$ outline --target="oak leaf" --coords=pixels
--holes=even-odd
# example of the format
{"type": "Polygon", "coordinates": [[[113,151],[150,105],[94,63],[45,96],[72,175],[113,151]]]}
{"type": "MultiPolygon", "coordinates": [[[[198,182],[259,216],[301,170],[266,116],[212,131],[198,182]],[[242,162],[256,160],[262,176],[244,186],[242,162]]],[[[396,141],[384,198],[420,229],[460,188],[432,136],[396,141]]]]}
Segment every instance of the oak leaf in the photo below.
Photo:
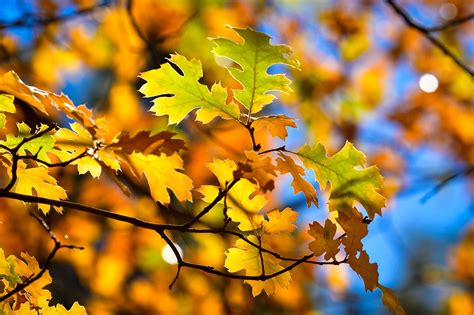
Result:
{"type": "Polygon", "coordinates": [[[106,146],[110,148],[117,148],[121,153],[130,154],[137,152],[143,153],[144,155],[153,154],[158,155],[162,152],[167,155],[171,155],[176,152],[186,149],[184,140],[178,139],[171,139],[177,134],[167,131],[163,131],[152,136],[150,131],[141,131],[131,137],[127,132],[123,132],[118,138],[118,141],[106,146]]]}
{"type": "Polygon", "coordinates": [[[165,205],[170,203],[170,197],[167,189],[171,190],[179,201],[192,201],[191,189],[193,188],[191,178],[180,172],[183,168],[183,162],[180,156],[176,153],[169,156],[163,153],[159,155],[145,155],[141,153],[135,153],[126,155],[126,159],[129,164],[132,171],[137,178],[145,176],[147,180],[153,200],[165,205]]]}
{"type": "Polygon", "coordinates": [[[264,233],[271,234],[285,233],[289,233],[293,232],[296,228],[295,222],[298,214],[290,208],[286,208],[282,211],[276,210],[271,211],[267,213],[268,220],[263,221],[263,225],[262,223],[264,233]]]}
{"type": "Polygon", "coordinates": [[[333,156],[327,157],[325,148],[320,144],[313,148],[308,145],[303,146],[297,153],[305,166],[310,169],[314,170],[321,189],[326,189],[328,181],[332,184],[330,186],[329,209],[332,211],[351,211],[356,201],[360,202],[366,210],[370,218],[374,218],[375,214],[381,215],[381,208],[385,206],[385,198],[378,192],[382,187],[383,178],[376,166],[365,168],[365,155],[359,151],[350,143],[347,141],[343,148],[333,156]]]}
{"type": "MultiPolygon", "coordinates": [[[[230,189],[226,197],[227,213],[232,221],[239,223],[238,228],[243,231],[247,231],[259,229],[264,218],[259,212],[267,203],[267,199],[262,195],[258,194],[259,186],[244,178],[242,178],[230,189]]],[[[225,189],[227,185],[234,179],[233,173],[237,170],[237,166],[235,162],[231,160],[217,160],[217,159],[207,165],[210,170],[217,178],[222,189],[225,189]]],[[[213,201],[219,192],[219,188],[211,185],[203,185],[197,190],[204,195],[203,200],[209,203],[213,201]]],[[[225,200],[221,200],[221,205],[225,200]]]]}
{"type": "Polygon", "coordinates": [[[382,291],[382,302],[387,308],[395,313],[395,315],[402,315],[406,314],[398,299],[394,292],[390,289],[378,284],[378,288],[382,291]]]}
{"type": "Polygon", "coordinates": [[[17,123],[18,135],[7,134],[5,140],[0,142],[3,145],[12,149],[16,147],[21,143],[23,144],[18,149],[17,153],[22,156],[27,154],[27,151],[41,160],[49,162],[50,160],[47,154],[49,152],[53,149],[54,143],[53,136],[48,133],[41,135],[42,136],[32,138],[35,134],[46,130],[49,127],[45,125],[39,125],[36,131],[32,134],[31,128],[27,125],[22,122],[21,123],[17,123]],[[31,141],[26,139],[31,138],[31,141]]]}
{"type": "Polygon", "coordinates": [[[339,247],[341,243],[341,239],[334,239],[335,234],[337,229],[335,224],[328,219],[327,219],[325,223],[324,228],[320,223],[316,221],[309,225],[309,230],[308,232],[315,240],[308,244],[310,249],[317,257],[325,254],[324,257],[327,260],[331,259],[336,260],[336,256],[339,252],[339,247]]]}
{"type": "MultiPolygon", "coordinates": [[[[48,174],[48,169],[43,167],[26,168],[26,164],[22,161],[18,161],[18,165],[16,173],[17,174],[17,178],[13,187],[12,186],[12,191],[20,194],[29,195],[34,195],[54,200],[67,199],[66,191],[60,186],[57,183],[56,179],[48,174]]],[[[38,203],[38,208],[45,214],[49,213],[50,207],[53,207],[57,212],[62,213],[62,207],[54,206],[38,203]]]]}
{"type": "Polygon", "coordinates": [[[0,90],[14,96],[18,99],[28,104],[35,109],[48,116],[48,109],[53,108],[65,114],[69,117],[81,123],[91,134],[95,134],[97,127],[95,122],[92,117],[92,111],[88,109],[85,105],[75,106],[71,100],[64,94],[59,95],[30,86],[26,85],[18,76],[14,71],[10,71],[0,76],[0,90]]]}
{"type": "MultiPolygon", "coordinates": [[[[40,278],[29,285],[24,289],[26,293],[24,293],[26,299],[32,304],[39,307],[47,307],[52,297],[50,291],[44,288],[44,287],[48,285],[53,281],[47,269],[40,278]]],[[[16,272],[26,277],[38,274],[41,270],[38,263],[35,258],[25,253],[21,253],[22,259],[17,259],[16,272]]]]}
{"type": "Polygon", "coordinates": [[[178,123],[183,120],[185,116],[193,110],[198,108],[196,119],[204,123],[208,123],[217,116],[227,119],[239,119],[240,113],[237,105],[232,103],[227,104],[227,90],[219,84],[214,84],[210,91],[206,85],[199,83],[203,75],[201,63],[195,59],[189,60],[179,54],[174,54],[168,59],[169,63],[162,64],[160,68],[141,73],[139,76],[147,82],[138,90],[147,97],[156,97],[153,101],[154,105],[149,109],[158,116],[165,115],[169,115],[169,124],[173,124],[178,123]],[[170,63],[177,67],[182,71],[183,75],[177,72],[170,63]]]}
{"type": "Polygon", "coordinates": [[[234,177],[241,177],[246,178],[252,182],[257,183],[263,192],[270,191],[274,189],[274,178],[277,174],[276,173],[276,168],[273,162],[271,157],[267,156],[263,156],[254,151],[247,151],[245,152],[247,159],[244,163],[238,162],[238,169],[234,173],[234,177]]]}
{"type": "Polygon", "coordinates": [[[216,45],[212,51],[216,56],[227,58],[236,63],[237,65],[229,63],[226,67],[232,76],[242,85],[242,89],[232,91],[235,99],[248,109],[250,114],[257,113],[266,105],[271,103],[276,96],[268,93],[274,91],[289,93],[291,90],[289,86],[291,82],[284,74],[268,74],[268,68],[276,64],[281,64],[297,68],[299,63],[295,60],[290,58],[292,52],[290,47],[283,45],[270,45],[270,37],[266,34],[256,31],[250,28],[241,29],[230,27],[242,37],[243,43],[238,43],[225,38],[214,38],[212,40],[216,45]]]}
{"type": "Polygon", "coordinates": [[[291,157],[280,152],[279,153],[279,158],[275,161],[277,161],[277,168],[281,174],[289,173],[293,177],[292,184],[293,189],[295,194],[303,192],[305,196],[307,205],[309,208],[313,204],[318,206],[318,201],[315,188],[307,181],[302,177],[305,176],[305,170],[301,166],[297,165],[291,157]]]}
{"type": "Polygon", "coordinates": [[[345,212],[339,212],[336,220],[343,229],[345,231],[346,235],[342,240],[347,255],[356,255],[357,251],[362,251],[363,245],[361,241],[368,233],[368,228],[367,224],[363,222],[363,218],[359,211],[354,208],[350,215],[345,212]]]}
{"type": "Polygon", "coordinates": [[[350,255],[348,258],[348,262],[351,268],[363,279],[365,286],[366,291],[373,291],[377,287],[378,283],[378,267],[376,263],[370,263],[368,253],[364,250],[360,252],[359,257],[357,257],[354,255],[350,255]]]}
{"type": "Polygon", "coordinates": [[[16,109],[14,103],[14,96],[7,94],[1,94],[0,92],[0,129],[5,127],[6,119],[5,112],[10,113],[15,113],[16,109]]]}
{"type": "MultiPolygon", "coordinates": [[[[270,275],[279,272],[284,269],[280,264],[280,260],[269,254],[264,252],[260,254],[259,249],[249,244],[243,240],[240,239],[236,241],[234,248],[230,248],[226,253],[225,267],[232,273],[238,272],[245,269],[245,276],[261,276],[265,270],[265,275],[270,275]],[[261,255],[263,259],[263,271],[261,255]]],[[[257,296],[264,290],[269,295],[273,294],[278,286],[279,287],[287,288],[291,280],[291,276],[289,272],[286,272],[265,281],[251,280],[245,280],[244,282],[249,284],[252,288],[252,292],[253,296],[257,296]]],[[[255,236],[251,236],[247,239],[255,244],[258,244],[258,240],[255,236]]]]}
{"type": "Polygon", "coordinates": [[[270,116],[264,116],[256,118],[252,123],[252,127],[257,131],[264,129],[268,131],[272,137],[278,137],[284,141],[288,135],[288,132],[286,128],[290,127],[292,128],[296,128],[296,124],[293,118],[291,118],[285,115],[274,115],[270,116]]]}
{"type": "Polygon", "coordinates": [[[117,148],[110,148],[107,146],[94,139],[93,135],[90,134],[88,130],[78,123],[71,123],[71,129],[62,128],[55,133],[55,146],[59,149],[54,152],[63,161],[69,160],[87,151],[86,155],[72,162],[71,165],[77,165],[78,173],[80,174],[84,174],[88,172],[94,177],[99,177],[102,171],[102,163],[111,168],[112,170],[117,171],[121,169],[120,164],[121,159],[116,153],[117,148]]]}

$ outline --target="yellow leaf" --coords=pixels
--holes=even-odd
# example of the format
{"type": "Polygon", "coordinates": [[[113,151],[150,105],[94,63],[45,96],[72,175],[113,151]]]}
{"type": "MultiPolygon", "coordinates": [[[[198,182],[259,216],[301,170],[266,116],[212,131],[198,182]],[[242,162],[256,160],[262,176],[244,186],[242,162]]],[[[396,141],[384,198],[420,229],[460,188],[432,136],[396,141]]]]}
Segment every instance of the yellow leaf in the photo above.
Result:
{"type": "Polygon", "coordinates": [[[265,233],[271,234],[275,234],[283,232],[289,233],[293,232],[296,228],[295,222],[298,214],[290,208],[285,208],[283,211],[275,210],[267,213],[268,220],[263,221],[263,229],[265,233]]]}
{"type": "Polygon", "coordinates": [[[30,86],[26,85],[13,70],[0,76],[0,91],[10,94],[23,101],[44,114],[48,115],[47,109],[53,108],[62,112],[71,118],[81,123],[92,134],[94,134],[97,126],[92,118],[92,112],[83,105],[76,107],[68,97],[63,94],[59,95],[30,86]]]}
{"type": "MultiPolygon", "coordinates": [[[[231,188],[227,196],[228,214],[232,221],[239,223],[238,228],[243,231],[248,231],[256,229],[260,227],[263,220],[263,216],[257,213],[267,204],[266,198],[262,195],[257,194],[259,187],[255,184],[244,178],[242,178],[231,188]]],[[[214,162],[207,165],[218,179],[222,189],[225,189],[226,185],[234,179],[233,173],[237,170],[236,162],[229,160],[214,160],[214,162]]],[[[214,186],[202,186],[199,191],[205,195],[204,201],[209,202],[213,200],[218,195],[218,188],[214,186]]]]}
{"type": "Polygon", "coordinates": [[[6,119],[4,112],[13,113],[15,113],[16,109],[14,103],[14,96],[8,94],[4,94],[0,93],[0,129],[5,127],[6,119]]]}
{"type": "Polygon", "coordinates": [[[40,314],[49,315],[85,315],[87,314],[86,309],[77,302],[74,302],[74,303],[68,311],[63,305],[59,304],[55,306],[51,306],[47,307],[41,309],[40,314]]]}
{"type": "Polygon", "coordinates": [[[10,272],[10,265],[7,261],[2,248],[0,248],[0,275],[8,275],[10,272]]]}
{"type": "Polygon", "coordinates": [[[167,190],[169,188],[176,196],[179,201],[192,201],[191,189],[193,188],[191,179],[186,175],[180,172],[183,168],[183,162],[180,156],[176,153],[169,156],[163,153],[159,156],[155,155],[145,155],[141,153],[135,153],[125,156],[128,162],[137,177],[141,177],[144,173],[150,188],[151,195],[154,200],[163,204],[170,204],[170,197],[167,190]]]}
{"type": "Polygon", "coordinates": [[[115,171],[120,170],[120,159],[116,154],[117,148],[106,146],[97,142],[87,129],[78,123],[71,123],[71,129],[62,128],[55,133],[55,145],[60,151],[55,151],[55,154],[59,156],[62,161],[70,160],[87,150],[87,155],[72,162],[71,165],[76,165],[79,174],[84,174],[88,172],[94,177],[99,177],[102,171],[101,162],[115,171]]]}
{"type": "Polygon", "coordinates": [[[285,140],[288,135],[288,133],[286,129],[287,127],[296,128],[296,124],[293,119],[285,115],[278,115],[274,116],[267,116],[259,117],[252,122],[252,127],[254,127],[256,132],[260,130],[265,129],[274,137],[278,137],[285,140]]]}
{"type": "MultiPolygon", "coordinates": [[[[17,179],[12,189],[16,193],[28,195],[34,195],[54,200],[67,199],[66,191],[60,186],[57,183],[56,179],[48,174],[48,169],[41,167],[26,168],[26,164],[19,160],[17,171],[17,179]]],[[[49,205],[38,203],[38,207],[45,215],[49,212],[51,206],[49,205]]],[[[62,212],[62,207],[52,206],[57,212],[62,212]]]]}
{"type": "MultiPolygon", "coordinates": [[[[29,285],[24,289],[28,293],[24,295],[33,305],[41,307],[47,307],[49,302],[52,297],[50,292],[43,288],[52,282],[52,278],[47,270],[40,278],[29,285]]],[[[21,253],[22,260],[18,259],[17,273],[25,277],[30,277],[38,274],[41,270],[38,263],[35,258],[25,253],[21,253]]]]}
{"type": "MultiPolygon", "coordinates": [[[[259,250],[241,239],[238,239],[235,244],[235,248],[230,248],[226,253],[225,267],[231,272],[234,273],[245,269],[246,276],[259,276],[263,273],[261,260],[259,250]]],[[[252,288],[252,292],[253,296],[257,296],[264,290],[269,296],[275,292],[275,288],[280,287],[287,288],[291,280],[291,277],[289,271],[265,281],[249,280],[245,280],[252,288]]],[[[280,264],[280,260],[269,254],[262,252],[265,275],[270,275],[282,270],[284,268],[280,264]]],[[[257,245],[259,240],[254,236],[250,236],[248,239],[257,245]]]]}
{"type": "Polygon", "coordinates": [[[190,112],[195,109],[199,108],[196,119],[204,123],[208,123],[216,117],[219,116],[225,119],[239,119],[240,113],[237,105],[233,103],[227,104],[227,90],[219,84],[214,84],[210,92],[207,86],[198,82],[203,76],[201,63],[195,59],[189,60],[179,54],[173,54],[169,60],[182,71],[184,75],[180,75],[169,63],[164,64],[159,68],[142,73],[139,77],[147,81],[139,90],[142,93],[147,97],[153,97],[171,94],[174,96],[168,97],[158,97],[153,100],[154,106],[149,110],[158,115],[169,115],[169,124],[179,123],[190,112]]]}

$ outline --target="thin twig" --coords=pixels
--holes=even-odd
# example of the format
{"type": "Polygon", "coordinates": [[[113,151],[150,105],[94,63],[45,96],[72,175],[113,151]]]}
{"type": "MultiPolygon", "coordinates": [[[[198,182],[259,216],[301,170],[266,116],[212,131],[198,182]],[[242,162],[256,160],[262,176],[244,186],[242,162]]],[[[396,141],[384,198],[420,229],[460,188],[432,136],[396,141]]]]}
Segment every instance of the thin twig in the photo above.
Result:
{"type": "Polygon", "coordinates": [[[32,213],[29,214],[37,220],[48,234],[50,238],[54,243],[54,246],[52,250],[49,254],[43,266],[38,273],[27,278],[23,283],[19,284],[13,289],[2,296],[0,296],[0,302],[4,301],[25,289],[30,285],[41,278],[47,270],[49,266],[56,254],[61,248],[78,249],[82,250],[84,247],[79,247],[72,245],[64,245],[59,242],[49,226],[43,219],[36,215],[32,213]]]}
{"type": "Polygon", "coordinates": [[[436,185],[429,191],[420,198],[420,203],[425,203],[440,191],[453,180],[461,176],[467,176],[474,171],[474,166],[471,166],[459,172],[453,174],[443,180],[436,185]]]}
{"type": "Polygon", "coordinates": [[[0,22],[0,30],[6,29],[21,28],[29,28],[37,26],[45,26],[57,22],[62,22],[92,13],[98,9],[109,5],[111,1],[109,0],[105,0],[100,3],[96,5],[87,8],[79,9],[71,13],[65,15],[53,16],[38,17],[38,16],[25,15],[18,19],[14,21],[10,22],[0,22]]]}
{"type": "Polygon", "coordinates": [[[393,9],[395,13],[401,17],[406,23],[410,27],[418,31],[434,45],[455,62],[458,66],[472,77],[474,77],[474,70],[467,65],[459,58],[438,39],[431,34],[430,28],[425,27],[420,24],[413,19],[412,18],[405,9],[404,9],[397,3],[393,0],[385,0],[388,5],[393,9]]]}
{"type": "Polygon", "coordinates": [[[463,17],[449,21],[443,24],[436,26],[429,27],[425,27],[426,31],[431,32],[437,32],[449,29],[460,25],[470,21],[474,19],[474,13],[463,17]]]}

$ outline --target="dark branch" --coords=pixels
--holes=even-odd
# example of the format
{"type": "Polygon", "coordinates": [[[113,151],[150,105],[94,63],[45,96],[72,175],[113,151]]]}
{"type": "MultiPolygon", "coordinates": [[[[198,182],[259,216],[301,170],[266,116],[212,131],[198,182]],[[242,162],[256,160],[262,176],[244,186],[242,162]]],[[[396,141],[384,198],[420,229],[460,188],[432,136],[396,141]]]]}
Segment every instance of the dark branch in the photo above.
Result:
{"type": "Polygon", "coordinates": [[[388,5],[394,10],[394,12],[402,18],[408,26],[418,31],[434,45],[439,48],[442,52],[454,61],[461,69],[467,73],[472,77],[474,77],[474,70],[467,65],[458,57],[450,50],[438,39],[431,34],[432,30],[429,28],[423,26],[414,20],[408,13],[408,12],[393,0],[385,0],[388,5]]]}
{"type": "Polygon", "coordinates": [[[471,166],[459,172],[453,174],[446,178],[440,182],[428,192],[424,195],[422,197],[420,200],[421,203],[425,203],[452,181],[457,178],[463,176],[467,176],[474,171],[474,166],[471,166]]]}
{"type": "Polygon", "coordinates": [[[219,190],[219,192],[215,199],[207,206],[196,216],[189,222],[183,226],[186,228],[186,229],[190,227],[194,224],[199,221],[199,219],[209,212],[216,204],[226,196],[228,192],[239,180],[239,178],[235,178],[228,184],[224,190],[219,190]]]}
{"type": "Polygon", "coordinates": [[[453,28],[460,25],[470,21],[474,19],[474,13],[463,17],[449,21],[443,24],[436,26],[429,27],[425,27],[426,31],[431,32],[437,32],[453,28]]]}
{"type": "Polygon", "coordinates": [[[105,0],[100,3],[91,7],[79,9],[71,13],[65,15],[55,16],[47,16],[41,17],[37,16],[25,15],[14,21],[10,22],[0,22],[0,30],[6,29],[19,28],[29,28],[37,26],[45,26],[57,22],[62,22],[82,16],[90,14],[100,8],[105,7],[109,5],[111,1],[109,0],[105,0]]]}
{"type": "Polygon", "coordinates": [[[83,249],[83,247],[79,247],[71,245],[64,245],[59,242],[49,226],[43,219],[37,216],[32,213],[29,214],[36,219],[41,225],[48,234],[50,238],[54,242],[54,246],[52,250],[47,257],[46,261],[41,269],[38,273],[27,278],[23,283],[19,284],[12,290],[0,297],[0,302],[4,302],[4,301],[25,289],[30,285],[41,278],[48,269],[50,264],[55,256],[58,250],[62,248],[77,249],[83,249]]]}

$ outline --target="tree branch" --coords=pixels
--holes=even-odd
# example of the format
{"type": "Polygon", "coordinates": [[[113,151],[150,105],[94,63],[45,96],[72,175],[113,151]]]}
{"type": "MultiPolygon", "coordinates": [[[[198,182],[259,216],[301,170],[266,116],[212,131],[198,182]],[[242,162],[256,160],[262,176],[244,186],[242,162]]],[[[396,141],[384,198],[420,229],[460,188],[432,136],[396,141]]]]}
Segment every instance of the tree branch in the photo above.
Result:
{"type": "Polygon", "coordinates": [[[460,25],[470,21],[470,20],[474,20],[474,13],[463,17],[449,21],[443,24],[436,26],[429,27],[425,27],[426,31],[431,32],[437,32],[449,29],[460,25]]]}
{"type": "Polygon", "coordinates": [[[467,65],[450,50],[438,39],[432,35],[433,29],[428,28],[423,26],[415,21],[408,13],[408,12],[393,0],[385,0],[387,4],[393,9],[393,11],[403,19],[407,25],[421,33],[426,38],[434,45],[439,48],[442,52],[454,61],[461,69],[467,73],[472,77],[474,77],[474,70],[467,65]]]}
{"type": "Polygon", "coordinates": [[[45,26],[57,22],[61,22],[76,18],[85,15],[92,13],[99,8],[105,7],[110,4],[111,0],[105,0],[93,6],[87,8],[79,9],[71,13],[65,15],[55,16],[47,16],[41,17],[28,15],[24,15],[18,19],[14,21],[10,22],[0,22],[0,30],[6,29],[19,28],[29,28],[37,26],[45,26]]]}
{"type": "Polygon", "coordinates": [[[39,272],[35,275],[28,277],[23,283],[19,284],[12,290],[0,297],[0,302],[4,301],[25,289],[30,285],[41,278],[47,270],[49,266],[56,254],[61,248],[78,249],[82,250],[84,247],[79,247],[72,245],[64,245],[60,243],[56,237],[47,223],[41,218],[32,213],[30,215],[37,220],[48,234],[50,238],[54,243],[54,246],[52,250],[49,254],[43,266],[39,272]]]}

